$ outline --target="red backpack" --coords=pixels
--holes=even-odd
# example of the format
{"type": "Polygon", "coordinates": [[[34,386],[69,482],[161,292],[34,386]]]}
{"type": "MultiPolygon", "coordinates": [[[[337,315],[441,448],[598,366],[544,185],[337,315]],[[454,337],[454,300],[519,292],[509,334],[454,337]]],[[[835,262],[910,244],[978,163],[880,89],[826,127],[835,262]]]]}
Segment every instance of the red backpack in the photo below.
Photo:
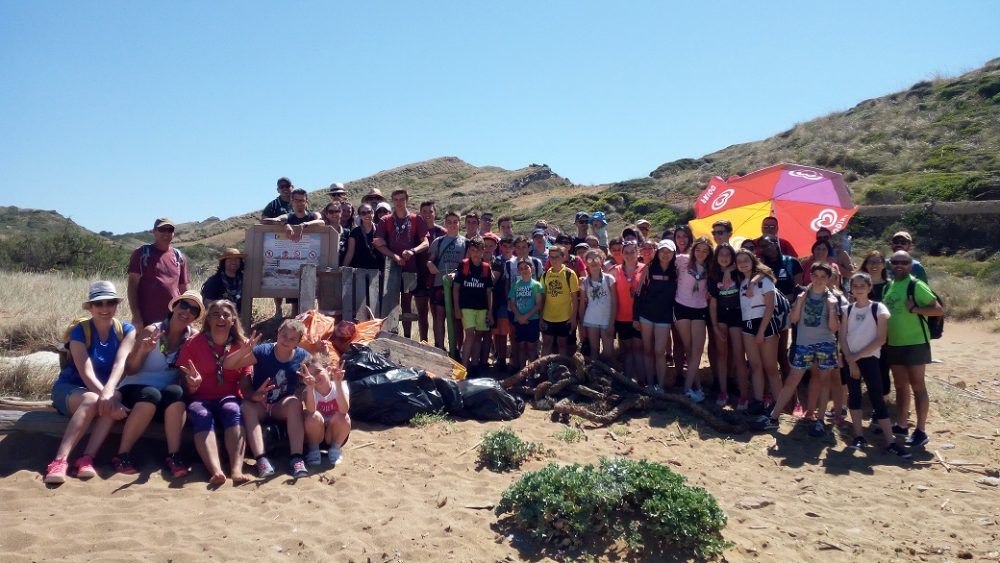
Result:
{"type": "MultiPolygon", "coordinates": [[[[469,258],[464,258],[461,263],[461,270],[463,277],[470,276],[471,262],[469,258]]],[[[484,260],[481,261],[482,271],[482,277],[485,279],[491,275],[491,269],[489,264],[484,260]]]]}

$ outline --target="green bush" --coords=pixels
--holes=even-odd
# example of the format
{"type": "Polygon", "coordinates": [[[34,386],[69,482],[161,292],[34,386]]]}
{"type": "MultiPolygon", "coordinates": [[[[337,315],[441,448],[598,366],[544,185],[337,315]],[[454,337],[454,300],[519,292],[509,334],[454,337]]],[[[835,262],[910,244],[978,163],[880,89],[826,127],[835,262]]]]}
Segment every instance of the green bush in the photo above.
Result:
{"type": "Polygon", "coordinates": [[[531,455],[543,453],[543,448],[538,444],[525,442],[512,430],[508,428],[486,433],[480,445],[478,460],[480,464],[494,471],[505,471],[519,468],[531,455]]]}
{"type": "Polygon", "coordinates": [[[599,467],[574,465],[562,466],[551,464],[539,471],[527,473],[504,492],[495,510],[496,515],[512,514],[513,523],[547,546],[561,548],[573,546],[589,549],[608,549],[620,538],[637,551],[653,553],[671,549],[688,550],[701,557],[719,555],[729,544],[720,535],[728,520],[712,495],[703,489],[686,485],[684,477],[657,463],[619,458],[609,459],[602,458],[599,467]],[[583,539],[594,541],[585,545],[583,539]]]}
{"type": "Polygon", "coordinates": [[[103,237],[67,227],[61,231],[19,234],[6,238],[0,239],[0,268],[13,271],[44,273],[56,271],[85,276],[103,275],[108,276],[123,276],[126,271],[131,251],[103,237]]]}

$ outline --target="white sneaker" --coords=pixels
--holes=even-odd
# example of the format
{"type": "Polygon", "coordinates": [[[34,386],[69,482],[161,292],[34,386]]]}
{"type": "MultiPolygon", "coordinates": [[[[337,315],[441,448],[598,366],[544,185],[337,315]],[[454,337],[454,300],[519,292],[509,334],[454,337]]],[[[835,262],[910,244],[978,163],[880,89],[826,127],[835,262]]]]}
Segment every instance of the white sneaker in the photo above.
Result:
{"type": "Polygon", "coordinates": [[[307,465],[314,466],[320,465],[321,463],[322,456],[318,446],[313,446],[315,447],[310,447],[309,451],[305,455],[305,461],[307,465]]]}
{"type": "Polygon", "coordinates": [[[336,446],[331,446],[328,451],[328,458],[331,464],[335,466],[340,463],[343,459],[343,454],[341,448],[336,446]]]}

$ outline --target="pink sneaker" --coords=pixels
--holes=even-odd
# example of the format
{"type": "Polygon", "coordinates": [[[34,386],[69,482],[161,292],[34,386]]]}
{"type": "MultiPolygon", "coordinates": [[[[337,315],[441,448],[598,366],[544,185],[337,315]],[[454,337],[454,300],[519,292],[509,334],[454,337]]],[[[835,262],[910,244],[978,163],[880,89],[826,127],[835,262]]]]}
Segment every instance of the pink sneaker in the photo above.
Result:
{"type": "Polygon", "coordinates": [[[796,403],[792,413],[796,418],[802,418],[807,414],[801,403],[796,403]]]}
{"type": "Polygon", "coordinates": [[[76,476],[81,479],[89,479],[95,477],[97,474],[96,470],[93,465],[93,458],[88,455],[83,455],[75,463],[76,476]]]}
{"type": "Polygon", "coordinates": [[[68,464],[66,459],[54,459],[47,467],[46,474],[43,481],[48,484],[59,484],[64,483],[67,475],[68,464]]]}

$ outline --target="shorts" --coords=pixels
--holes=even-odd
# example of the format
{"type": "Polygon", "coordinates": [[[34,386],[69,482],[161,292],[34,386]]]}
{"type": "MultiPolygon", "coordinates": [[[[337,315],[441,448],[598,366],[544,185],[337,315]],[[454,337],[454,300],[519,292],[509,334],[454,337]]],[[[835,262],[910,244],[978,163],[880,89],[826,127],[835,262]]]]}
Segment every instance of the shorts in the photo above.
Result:
{"type": "Polygon", "coordinates": [[[674,303],[674,320],[687,320],[696,321],[698,320],[707,322],[709,316],[708,311],[708,307],[698,308],[687,307],[679,303],[674,303]]]}
{"type": "Polygon", "coordinates": [[[240,399],[234,396],[230,396],[219,399],[192,400],[187,408],[188,417],[195,433],[210,432],[214,430],[216,420],[224,430],[242,424],[241,407],[240,399]]]}
{"type": "Polygon", "coordinates": [[[609,324],[607,323],[595,323],[584,321],[582,324],[583,327],[588,328],[593,328],[603,330],[608,328],[609,324]]]}
{"type": "Polygon", "coordinates": [[[490,329],[487,323],[487,309],[467,309],[463,308],[461,311],[462,322],[465,330],[474,329],[478,331],[489,331],[490,329]]]}
{"type": "Polygon", "coordinates": [[[645,324],[652,325],[658,328],[670,328],[672,323],[666,322],[655,322],[648,319],[644,317],[640,316],[639,319],[640,324],[645,324]]]}
{"type": "Polygon", "coordinates": [[[83,393],[89,390],[85,387],[70,383],[57,381],[53,386],[50,397],[54,406],[59,413],[65,416],[71,416],[68,407],[68,400],[71,395],[77,392],[83,393]]]}
{"type": "Polygon", "coordinates": [[[513,329],[516,342],[531,343],[535,343],[539,340],[540,328],[540,320],[536,318],[528,321],[526,324],[513,323],[513,329]]]}
{"type": "Polygon", "coordinates": [[[742,317],[742,313],[739,307],[733,308],[717,308],[717,324],[725,325],[728,327],[738,327],[743,324],[742,317]]]}
{"type": "Polygon", "coordinates": [[[511,322],[507,314],[500,315],[497,315],[495,319],[495,325],[492,330],[492,335],[506,336],[511,334],[511,322]]]}
{"type": "Polygon", "coordinates": [[[155,387],[139,384],[132,384],[119,387],[122,405],[130,409],[140,402],[152,403],[156,408],[154,419],[162,422],[166,408],[177,402],[183,402],[184,392],[180,385],[174,384],[167,385],[162,390],[155,387]]]}
{"type": "Polygon", "coordinates": [[[419,280],[417,286],[411,293],[414,297],[429,297],[431,294],[431,288],[425,287],[419,280]]]}
{"type": "Polygon", "coordinates": [[[793,345],[791,349],[790,362],[791,367],[801,369],[809,369],[814,363],[822,370],[827,370],[837,368],[837,351],[836,343],[832,342],[824,342],[820,343],[807,345],[793,345]]]}
{"type": "Polygon", "coordinates": [[[904,366],[924,365],[931,363],[931,348],[929,343],[901,346],[886,345],[885,350],[886,362],[891,366],[895,365],[904,366]]]}
{"type": "Polygon", "coordinates": [[[438,306],[445,307],[445,292],[443,286],[437,286],[431,289],[430,298],[432,304],[438,306]]]}
{"type": "Polygon", "coordinates": [[[640,339],[641,337],[639,330],[635,329],[631,321],[615,321],[614,326],[616,335],[619,340],[640,339]]]}
{"type": "Polygon", "coordinates": [[[545,326],[542,330],[542,333],[548,336],[560,338],[564,338],[568,337],[570,333],[568,321],[556,322],[546,321],[545,326]]]}
{"type": "MultiPolygon", "coordinates": [[[[755,336],[760,328],[762,322],[762,318],[756,318],[743,321],[743,333],[755,336]]],[[[776,321],[773,319],[769,322],[764,334],[765,338],[778,335],[779,332],[776,321]]]]}

